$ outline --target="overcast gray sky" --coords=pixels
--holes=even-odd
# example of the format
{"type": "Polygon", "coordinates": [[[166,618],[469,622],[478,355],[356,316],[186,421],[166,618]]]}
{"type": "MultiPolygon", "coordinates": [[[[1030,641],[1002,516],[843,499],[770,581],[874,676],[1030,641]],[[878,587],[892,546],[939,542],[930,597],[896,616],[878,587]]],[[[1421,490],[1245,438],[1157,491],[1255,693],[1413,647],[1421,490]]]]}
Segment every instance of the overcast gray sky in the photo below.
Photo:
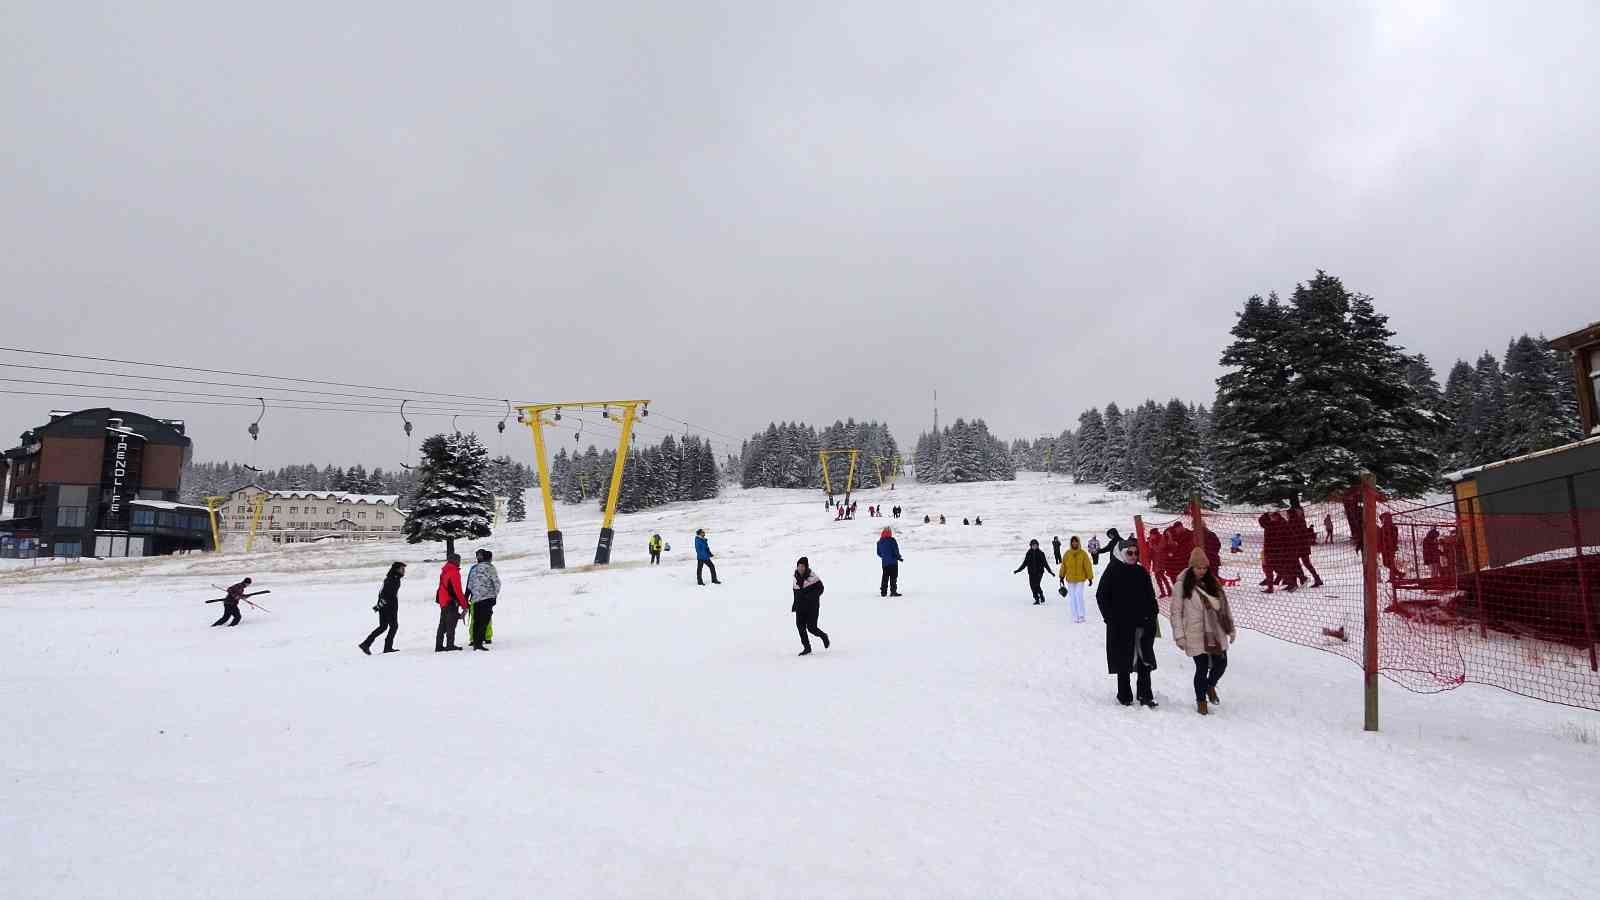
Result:
{"type": "MultiPolygon", "coordinates": [[[[659,411],[741,437],[774,417],[824,422],[850,415],[888,420],[904,444],[928,423],[935,388],[944,418],[982,416],[1005,438],[1060,431],[1087,406],[1173,396],[1208,402],[1233,313],[1250,293],[1284,292],[1322,267],[1375,298],[1404,343],[1446,366],[1525,331],[1559,333],[1596,319],[1598,12],[1596,3],[1255,3],[685,2],[394,4],[8,3],[0,16],[0,344],[518,399],[648,396],[659,411]]],[[[399,463],[406,447],[398,418],[280,411],[264,420],[258,462],[399,463]]],[[[187,417],[200,459],[249,456],[246,411],[145,403],[144,411],[187,417]]],[[[0,395],[0,432],[7,444],[48,409],[99,403],[0,395]]],[[[505,443],[528,460],[525,429],[505,443]]]]}

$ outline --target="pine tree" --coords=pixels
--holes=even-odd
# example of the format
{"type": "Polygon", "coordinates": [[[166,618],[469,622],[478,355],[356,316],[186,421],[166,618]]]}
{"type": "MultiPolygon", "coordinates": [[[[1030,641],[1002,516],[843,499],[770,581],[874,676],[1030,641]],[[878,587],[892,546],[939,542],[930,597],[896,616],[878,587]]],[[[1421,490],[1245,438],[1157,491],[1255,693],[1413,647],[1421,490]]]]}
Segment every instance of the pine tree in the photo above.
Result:
{"type": "Polygon", "coordinates": [[[1160,509],[1179,511],[1192,497],[1198,495],[1206,506],[1215,506],[1214,491],[1204,461],[1204,447],[1199,430],[1189,409],[1181,400],[1173,399],[1164,407],[1154,465],[1154,479],[1149,495],[1160,509]]]}
{"type": "Polygon", "coordinates": [[[1294,464],[1295,453],[1285,432],[1291,367],[1285,339],[1290,328],[1289,313],[1274,294],[1265,298],[1250,296],[1231,331],[1235,340],[1223,353],[1219,364],[1231,370],[1218,379],[1217,399],[1213,411],[1215,439],[1215,476],[1223,495],[1233,502],[1261,505],[1287,500],[1299,490],[1303,479],[1294,464]]]}
{"type": "Polygon", "coordinates": [[[507,508],[507,518],[509,522],[517,523],[525,521],[527,514],[525,499],[525,489],[520,488],[512,491],[508,499],[507,508]]]}
{"type": "Polygon", "coordinates": [[[1105,445],[1104,454],[1106,462],[1105,484],[1108,490],[1128,490],[1128,438],[1124,423],[1124,416],[1115,402],[1106,405],[1103,416],[1105,431],[1105,445]]]}
{"type": "Polygon", "coordinates": [[[1440,443],[1440,451],[1443,463],[1449,470],[1458,470],[1472,466],[1473,446],[1474,439],[1470,429],[1470,417],[1473,398],[1476,392],[1476,372],[1472,365],[1463,360],[1458,360],[1451,370],[1446,382],[1441,410],[1447,421],[1440,443]]]}
{"type": "Polygon", "coordinates": [[[1474,368],[1473,393],[1467,412],[1468,439],[1467,446],[1469,465],[1481,465],[1504,458],[1507,441],[1506,397],[1504,375],[1496,358],[1486,351],[1479,358],[1474,368]]]}
{"type": "Polygon", "coordinates": [[[1099,409],[1091,407],[1080,415],[1076,436],[1074,480],[1080,483],[1104,483],[1107,475],[1105,421],[1099,409]]]}
{"type": "Polygon", "coordinates": [[[419,485],[404,526],[407,542],[445,541],[447,553],[454,554],[454,541],[459,538],[480,538],[490,536],[494,510],[494,498],[484,484],[488,460],[487,451],[474,434],[436,434],[422,443],[419,485]]]}
{"type": "Polygon", "coordinates": [[[1579,439],[1580,424],[1570,412],[1567,400],[1573,396],[1560,358],[1543,337],[1536,339],[1524,334],[1508,346],[1504,368],[1505,411],[1502,450],[1507,457],[1514,457],[1560,446],[1579,439]]]}

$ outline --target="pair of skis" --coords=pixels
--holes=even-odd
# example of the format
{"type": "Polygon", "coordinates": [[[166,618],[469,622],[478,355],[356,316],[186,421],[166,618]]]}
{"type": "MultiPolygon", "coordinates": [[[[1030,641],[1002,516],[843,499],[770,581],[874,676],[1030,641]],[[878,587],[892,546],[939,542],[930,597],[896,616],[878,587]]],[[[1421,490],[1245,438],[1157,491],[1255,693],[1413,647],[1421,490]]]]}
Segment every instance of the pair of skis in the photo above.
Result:
{"type": "MultiPolygon", "coordinates": [[[[269,610],[249,600],[248,598],[265,594],[272,593],[269,589],[242,594],[240,600],[256,609],[269,613],[269,610]]],[[[228,597],[224,597],[206,601],[207,605],[211,603],[225,602],[228,597]]],[[[211,585],[215,588],[226,591],[228,589],[213,585],[211,585]]]]}

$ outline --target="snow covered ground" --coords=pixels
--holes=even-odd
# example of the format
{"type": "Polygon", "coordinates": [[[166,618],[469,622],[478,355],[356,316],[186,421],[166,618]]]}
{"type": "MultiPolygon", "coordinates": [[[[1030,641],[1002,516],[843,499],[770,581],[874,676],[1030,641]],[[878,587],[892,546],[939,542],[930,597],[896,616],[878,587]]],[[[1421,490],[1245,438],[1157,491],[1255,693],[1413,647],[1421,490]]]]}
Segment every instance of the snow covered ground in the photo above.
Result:
{"type": "MultiPolygon", "coordinates": [[[[1105,897],[1110,896],[1581,897],[1600,883],[1600,716],[1475,687],[1420,697],[1385,684],[1382,734],[1362,733],[1360,671],[1341,658],[1245,633],[1235,646],[1217,714],[1201,719],[1189,704],[1189,663],[1167,642],[1159,646],[1158,711],[1118,707],[1104,665],[1102,626],[1071,624],[1064,599],[1033,607],[1017,567],[1028,539],[1129,527],[1138,500],[1027,475],[1012,485],[914,486],[857,498],[904,505],[902,599],[877,596],[876,519],[834,524],[817,494],[755,490],[620,518],[614,566],[549,573],[541,521],[510,527],[492,540],[505,584],[492,652],[431,653],[438,546],[323,544],[241,554],[0,569],[0,612],[14,637],[0,667],[7,735],[0,800],[0,880],[12,897],[1105,897]],[[806,553],[827,585],[820,621],[835,645],[802,660],[789,611],[788,571],[806,553]],[[403,593],[399,654],[365,657],[354,646],[376,622],[370,609],[388,559],[413,562],[403,593]],[[217,586],[248,574],[271,591],[237,629],[211,628],[217,586]],[[691,532],[706,526],[725,585],[695,586],[691,532]],[[646,539],[658,530],[674,547],[659,569],[644,565],[646,539]],[[953,524],[924,526],[920,516],[942,512],[953,524]]],[[[572,562],[590,558],[599,516],[589,506],[559,508],[572,562]]]]}

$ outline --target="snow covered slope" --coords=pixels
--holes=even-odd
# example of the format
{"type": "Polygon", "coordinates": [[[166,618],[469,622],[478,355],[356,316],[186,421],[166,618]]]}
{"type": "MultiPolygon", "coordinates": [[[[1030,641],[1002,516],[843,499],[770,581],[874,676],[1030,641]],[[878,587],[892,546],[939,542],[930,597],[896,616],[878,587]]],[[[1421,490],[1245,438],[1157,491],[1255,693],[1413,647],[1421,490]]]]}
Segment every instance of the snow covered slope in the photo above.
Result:
{"type": "MultiPolygon", "coordinates": [[[[1034,608],[1017,567],[1028,539],[1128,527],[1138,500],[1030,476],[1010,485],[910,486],[857,499],[907,506],[909,519],[833,523],[818,494],[754,490],[619,518],[614,566],[549,573],[541,521],[511,527],[491,540],[505,584],[492,652],[432,653],[437,546],[313,544],[264,553],[0,569],[0,613],[13,639],[0,664],[7,737],[0,794],[0,871],[7,897],[1070,897],[1317,896],[1379,897],[1588,896],[1600,878],[1595,809],[1600,806],[1600,717],[1473,687],[1424,698],[1384,685],[1384,733],[1362,734],[1360,671],[1340,658],[1245,633],[1234,648],[1218,714],[1200,719],[1188,703],[1190,666],[1168,641],[1159,645],[1158,711],[1118,707],[1105,669],[1102,626],[1072,624],[1062,599],[1034,608]],[[820,620],[835,646],[798,659],[786,575],[804,553],[827,583],[820,620]],[[413,562],[402,596],[400,654],[364,656],[354,646],[376,622],[370,608],[389,559],[413,562]],[[271,592],[237,629],[211,628],[218,586],[249,574],[271,592]],[[874,539],[882,524],[901,525],[903,599],[879,598],[874,539]],[[724,586],[695,586],[691,534],[707,527],[724,586]],[[661,568],[643,564],[652,531],[673,544],[661,568]],[[923,526],[920,517],[942,511],[954,524],[923,526]]],[[[560,507],[571,562],[590,558],[599,515],[588,507],[560,507]]]]}

